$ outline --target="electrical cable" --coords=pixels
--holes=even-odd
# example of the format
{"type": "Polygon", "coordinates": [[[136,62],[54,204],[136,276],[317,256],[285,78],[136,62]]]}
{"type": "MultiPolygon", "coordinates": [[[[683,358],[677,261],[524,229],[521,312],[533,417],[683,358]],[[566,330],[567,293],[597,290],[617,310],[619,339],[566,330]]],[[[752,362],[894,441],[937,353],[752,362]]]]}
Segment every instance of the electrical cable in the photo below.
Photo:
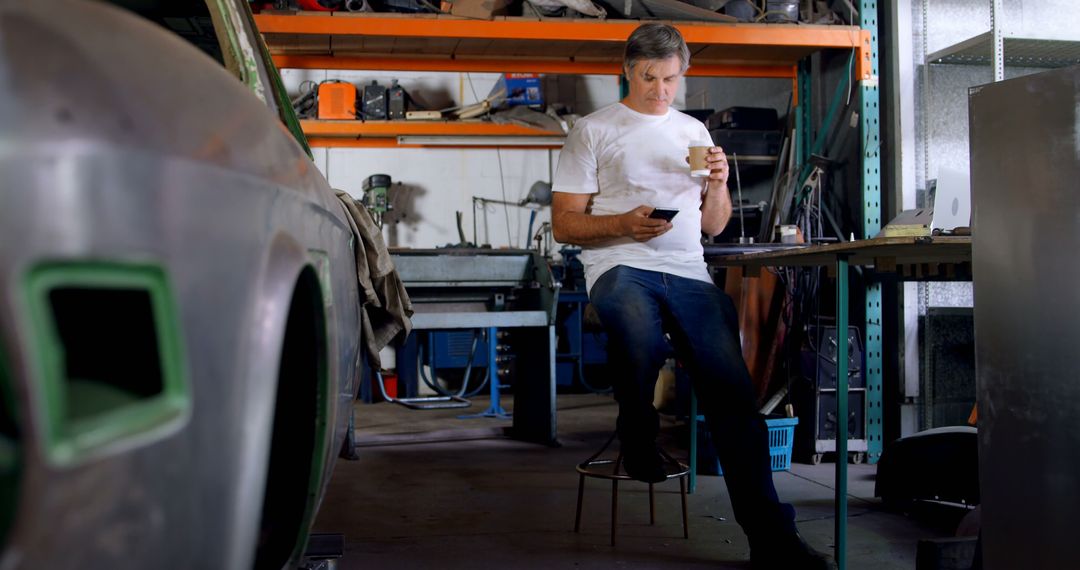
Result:
{"type": "MultiPolygon", "coordinates": [[[[840,104],[841,96],[846,95],[849,88],[849,75],[844,75],[842,79],[837,85],[836,89],[830,102],[828,110],[822,124],[822,128],[818,133],[813,142],[810,153],[811,155],[820,154],[823,147],[826,141],[827,135],[833,130],[833,126],[840,104]]],[[[808,163],[803,166],[800,179],[804,179],[809,175],[812,168],[812,164],[808,163]]],[[[849,65],[853,65],[854,54],[854,50],[849,55],[849,65]]]]}
{"type": "MultiPolygon", "coordinates": [[[[511,248],[515,247],[513,240],[515,236],[511,231],[509,208],[506,192],[506,188],[501,153],[501,147],[496,147],[498,170],[499,168],[499,176],[503,205],[507,234],[508,244],[511,248]]],[[[471,78],[471,74],[467,73],[465,75],[475,100],[480,101],[471,78]]]]}
{"type": "MultiPolygon", "coordinates": [[[[424,347],[422,343],[418,348],[417,363],[420,377],[428,387],[441,396],[463,398],[467,399],[476,395],[486,387],[489,375],[485,374],[481,383],[473,392],[467,392],[469,382],[478,344],[480,330],[474,330],[473,337],[467,364],[462,381],[462,385],[456,396],[438,385],[436,369],[434,364],[433,347],[429,336],[427,355],[429,359],[428,365],[431,369],[431,378],[424,372],[423,363],[424,347]]],[[[487,365],[492,366],[493,362],[487,365]]]]}
{"type": "Polygon", "coordinates": [[[512,248],[516,248],[519,244],[515,243],[517,237],[516,233],[511,231],[509,209],[506,191],[505,177],[503,171],[503,166],[501,154],[501,147],[496,147],[498,170],[499,168],[499,175],[501,194],[503,203],[504,215],[506,226],[508,241],[508,245],[512,248]]]}
{"type": "Polygon", "coordinates": [[[319,83],[313,80],[304,80],[299,85],[299,92],[298,96],[290,100],[290,104],[298,118],[310,118],[314,117],[317,106],[317,91],[319,83]]]}
{"type": "Polygon", "coordinates": [[[417,0],[418,3],[428,9],[433,13],[438,14],[446,14],[442,10],[426,0],[417,0]]]}
{"type": "MultiPolygon", "coordinates": [[[[492,374],[487,373],[483,375],[483,380],[473,391],[466,393],[465,397],[470,398],[476,396],[487,387],[492,374]]],[[[470,361],[466,371],[465,377],[463,380],[463,392],[467,384],[469,377],[469,371],[473,363],[473,359],[475,355],[475,344],[481,333],[478,328],[474,333],[474,347],[470,356],[470,361]]],[[[488,362],[488,368],[490,372],[494,366],[494,374],[498,373],[497,362],[488,362]]],[[[497,342],[497,339],[490,338],[490,335],[486,335],[488,343],[497,342]]]]}

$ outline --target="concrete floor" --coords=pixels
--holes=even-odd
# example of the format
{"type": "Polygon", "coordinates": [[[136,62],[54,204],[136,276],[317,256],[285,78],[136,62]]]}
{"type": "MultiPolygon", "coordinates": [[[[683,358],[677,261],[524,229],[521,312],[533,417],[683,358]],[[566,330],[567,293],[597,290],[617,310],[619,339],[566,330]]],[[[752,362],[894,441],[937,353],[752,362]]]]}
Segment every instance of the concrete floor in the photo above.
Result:
{"type": "MultiPolygon", "coordinates": [[[[677,482],[657,485],[657,524],[649,526],[647,484],[634,482],[620,484],[619,540],[615,548],[609,545],[610,483],[587,479],[581,534],[572,532],[578,478],[573,466],[591,455],[610,436],[617,410],[610,395],[559,395],[558,430],[561,447],[553,448],[513,441],[499,435],[509,421],[486,419],[457,420],[458,411],[413,411],[388,403],[355,406],[360,460],[338,462],[314,531],[345,533],[346,550],[340,569],[366,568],[749,568],[747,541],[733,518],[722,477],[700,476],[696,493],[689,496],[689,541],[682,538],[677,482]]],[[[885,510],[873,496],[875,466],[850,465],[849,568],[914,569],[917,539],[950,536],[950,520],[917,521],[885,510]]],[[[796,506],[799,529],[809,543],[822,550],[833,548],[833,463],[814,466],[795,463],[790,471],[773,474],[781,499],[796,506]]],[[[662,437],[673,456],[686,457],[678,436],[686,431],[666,418],[662,437]]],[[[488,403],[482,398],[469,411],[481,411],[488,403]]]]}

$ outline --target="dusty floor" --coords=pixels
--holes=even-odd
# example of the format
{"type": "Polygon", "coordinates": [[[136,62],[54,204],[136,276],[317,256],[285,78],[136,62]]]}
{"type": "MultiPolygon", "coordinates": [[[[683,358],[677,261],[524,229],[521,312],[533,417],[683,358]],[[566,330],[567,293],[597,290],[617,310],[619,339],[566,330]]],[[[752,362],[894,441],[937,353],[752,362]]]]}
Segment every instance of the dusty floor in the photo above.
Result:
{"type": "MultiPolygon", "coordinates": [[[[618,545],[609,546],[610,483],[587,479],[581,534],[572,532],[578,482],[575,465],[592,454],[611,434],[617,409],[610,395],[559,395],[558,430],[561,447],[553,448],[515,441],[501,436],[505,420],[455,418],[460,411],[412,411],[392,404],[356,404],[359,461],[339,461],[316,523],[316,532],[344,532],[347,548],[339,569],[430,568],[748,568],[748,545],[733,517],[722,477],[699,476],[697,492],[689,496],[690,540],[682,539],[678,487],[674,481],[657,486],[657,524],[649,526],[647,484],[632,482],[620,485],[618,545]]],[[[950,535],[948,521],[919,522],[885,510],[873,496],[874,465],[850,465],[849,568],[914,569],[916,540],[950,535]]],[[[773,474],[781,498],[797,507],[799,528],[806,540],[819,549],[833,548],[833,463],[814,466],[795,463],[790,471],[773,474]]],[[[680,449],[679,427],[667,419],[664,430],[668,451],[685,457],[685,443],[680,449]]],[[[483,410],[487,400],[476,400],[471,411],[483,410]]]]}

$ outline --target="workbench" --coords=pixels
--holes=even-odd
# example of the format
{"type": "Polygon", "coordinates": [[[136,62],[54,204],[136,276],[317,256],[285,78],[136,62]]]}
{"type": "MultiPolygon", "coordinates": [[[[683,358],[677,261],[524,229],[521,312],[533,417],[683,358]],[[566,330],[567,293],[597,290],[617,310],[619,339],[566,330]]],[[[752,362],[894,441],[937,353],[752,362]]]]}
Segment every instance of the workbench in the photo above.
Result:
{"type": "MultiPolygon", "coordinates": [[[[870,278],[906,280],[931,280],[971,278],[971,237],[926,237],[891,237],[818,245],[793,245],[788,248],[774,244],[765,244],[760,251],[754,251],[753,246],[737,246],[737,251],[727,246],[706,246],[706,262],[714,266],[743,267],[747,276],[754,276],[764,267],[827,267],[830,276],[837,278],[836,325],[838,331],[847,330],[849,309],[848,288],[849,266],[872,269],[870,278]]],[[[835,531],[836,560],[841,570],[846,567],[847,495],[847,430],[838,430],[844,437],[838,437],[836,450],[835,531]]],[[[837,394],[845,394],[848,390],[848,343],[837,342],[837,394]]],[[[847,398],[837,397],[837,418],[848,417],[847,398]]]]}
{"type": "Polygon", "coordinates": [[[547,263],[538,253],[530,250],[497,250],[482,248],[401,249],[390,250],[396,269],[409,294],[415,312],[411,318],[413,332],[398,349],[398,382],[406,397],[414,397],[419,374],[418,355],[418,336],[422,331],[486,331],[488,382],[491,393],[491,406],[477,417],[512,418],[514,426],[508,431],[513,438],[549,445],[557,445],[555,383],[555,324],[558,290],[547,263]],[[514,408],[512,416],[502,409],[499,400],[497,337],[499,331],[509,332],[517,349],[513,351],[517,374],[514,386],[514,408]]]}

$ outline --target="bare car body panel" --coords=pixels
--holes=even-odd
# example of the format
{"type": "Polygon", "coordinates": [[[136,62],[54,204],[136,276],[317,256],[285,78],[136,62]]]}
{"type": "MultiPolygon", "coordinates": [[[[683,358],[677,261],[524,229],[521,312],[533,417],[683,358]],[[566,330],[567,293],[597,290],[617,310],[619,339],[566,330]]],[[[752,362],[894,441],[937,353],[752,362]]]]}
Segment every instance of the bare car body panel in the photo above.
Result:
{"type": "MultiPolygon", "coordinates": [[[[295,491],[309,496],[297,548],[302,545],[345,434],[360,372],[360,310],[349,226],[333,192],[300,144],[282,123],[270,92],[262,99],[232,73],[178,37],[121,9],[92,2],[0,2],[0,366],[6,366],[18,453],[18,493],[0,560],[0,568],[249,568],[253,566],[263,505],[282,345],[292,297],[299,276],[308,267],[319,277],[326,327],[324,402],[322,440],[311,444],[319,456],[295,458],[311,467],[311,481],[295,491]],[[175,307],[189,397],[184,413],[151,431],[102,446],[72,461],[59,461],[48,452],[49,413],[42,390],[43,363],[27,298],[26,275],[42,265],[80,262],[149,265],[163,269],[175,307]]],[[[238,27],[231,32],[258,41],[243,2],[209,2],[238,27]]]]}

